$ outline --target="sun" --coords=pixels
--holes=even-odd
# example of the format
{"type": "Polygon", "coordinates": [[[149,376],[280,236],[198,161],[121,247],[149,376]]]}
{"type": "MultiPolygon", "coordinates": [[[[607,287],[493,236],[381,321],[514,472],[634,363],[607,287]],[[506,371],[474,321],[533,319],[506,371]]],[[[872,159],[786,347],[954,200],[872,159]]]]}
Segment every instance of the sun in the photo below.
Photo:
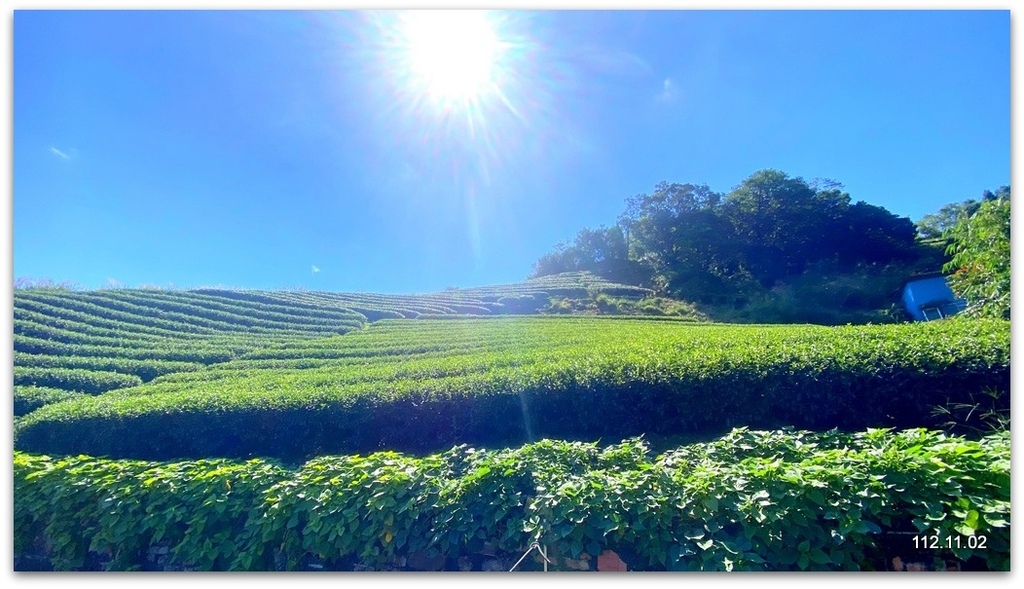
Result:
{"type": "Polygon", "coordinates": [[[500,90],[498,77],[503,50],[503,46],[486,11],[470,10],[427,10],[405,12],[400,26],[410,84],[419,92],[424,94],[434,101],[446,105],[456,102],[473,103],[482,100],[484,96],[500,90]]]}
{"type": "Polygon", "coordinates": [[[567,69],[556,46],[544,39],[544,11],[459,10],[368,10],[345,14],[344,56],[355,58],[346,62],[344,85],[351,100],[344,106],[364,107],[374,129],[375,160],[387,184],[396,187],[394,198],[420,206],[433,206],[464,231],[475,261],[481,262],[484,224],[509,214],[520,191],[515,188],[534,181],[528,170],[553,152],[551,139],[569,135],[557,117],[557,106],[567,69]]]}

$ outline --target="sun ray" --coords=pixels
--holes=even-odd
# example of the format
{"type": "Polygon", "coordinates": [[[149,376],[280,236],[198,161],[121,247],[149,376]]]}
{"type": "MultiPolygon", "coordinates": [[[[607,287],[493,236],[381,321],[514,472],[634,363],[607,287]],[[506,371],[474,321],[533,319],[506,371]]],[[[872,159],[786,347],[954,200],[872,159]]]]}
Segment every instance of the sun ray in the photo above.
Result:
{"type": "Polygon", "coordinates": [[[494,89],[496,68],[503,47],[485,11],[468,10],[431,10],[407,12],[402,20],[402,29],[406,45],[409,72],[414,82],[435,101],[446,103],[453,101],[474,102],[494,89]]]}
{"type": "Polygon", "coordinates": [[[405,172],[402,180],[388,178],[383,181],[402,186],[401,196],[420,210],[441,210],[453,230],[463,231],[474,259],[482,259],[481,236],[489,224],[500,222],[506,227],[505,210],[539,180],[531,171],[558,149],[570,130],[556,108],[568,89],[560,51],[535,33],[542,16],[528,12],[466,10],[363,11],[349,41],[359,59],[351,73],[371,82],[370,112],[377,122],[380,170],[390,175],[387,165],[400,166],[405,172]]]}

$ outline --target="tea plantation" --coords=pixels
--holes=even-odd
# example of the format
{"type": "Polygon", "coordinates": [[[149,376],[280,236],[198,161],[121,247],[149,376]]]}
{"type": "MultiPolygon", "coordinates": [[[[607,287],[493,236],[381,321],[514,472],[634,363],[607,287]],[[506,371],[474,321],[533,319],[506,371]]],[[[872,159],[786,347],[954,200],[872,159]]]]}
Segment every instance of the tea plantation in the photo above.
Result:
{"type": "Polygon", "coordinates": [[[409,296],[211,289],[185,291],[25,289],[14,292],[15,570],[541,570],[593,570],[611,550],[633,570],[890,570],[910,561],[934,568],[1009,570],[1009,321],[955,319],[931,323],[849,326],[711,324],[690,317],[549,315],[552,299],[606,296],[640,301],[650,292],[576,273],[500,286],[409,296]]]}

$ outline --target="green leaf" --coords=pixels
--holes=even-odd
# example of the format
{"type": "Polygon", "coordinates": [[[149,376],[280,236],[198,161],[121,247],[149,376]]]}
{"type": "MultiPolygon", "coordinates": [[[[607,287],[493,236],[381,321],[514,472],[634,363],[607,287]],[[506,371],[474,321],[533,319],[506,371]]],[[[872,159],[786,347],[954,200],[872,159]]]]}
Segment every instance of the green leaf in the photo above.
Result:
{"type": "Polygon", "coordinates": [[[823,506],[826,504],[826,500],[823,494],[817,489],[812,489],[806,493],[806,497],[810,499],[813,503],[819,506],[823,506]]]}
{"type": "Polygon", "coordinates": [[[1001,528],[1005,527],[1009,525],[1009,521],[999,517],[995,517],[986,515],[985,517],[985,521],[988,526],[995,528],[1001,528]]]}
{"type": "Polygon", "coordinates": [[[684,537],[691,540],[698,540],[705,537],[705,531],[701,529],[697,528],[689,528],[683,531],[684,537]]]}
{"type": "Polygon", "coordinates": [[[979,514],[977,510],[971,509],[967,514],[964,521],[964,524],[973,531],[977,530],[979,521],[979,514]]]}
{"type": "Polygon", "coordinates": [[[809,551],[807,555],[810,561],[816,564],[828,564],[830,561],[829,557],[823,550],[816,548],[809,551]]]}

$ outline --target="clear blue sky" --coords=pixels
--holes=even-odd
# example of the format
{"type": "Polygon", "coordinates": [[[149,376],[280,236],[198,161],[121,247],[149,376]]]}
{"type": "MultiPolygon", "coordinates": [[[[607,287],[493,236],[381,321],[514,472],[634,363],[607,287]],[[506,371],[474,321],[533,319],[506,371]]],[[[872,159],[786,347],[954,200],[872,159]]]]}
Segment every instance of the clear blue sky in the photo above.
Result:
{"type": "Polygon", "coordinates": [[[393,12],[94,12],[18,10],[13,19],[13,274],[101,287],[113,281],[125,285],[224,286],[408,293],[520,281],[539,257],[583,228],[614,224],[628,196],[650,191],[658,181],[702,183],[725,193],[757,170],[774,167],[794,177],[836,179],[852,196],[913,219],[1010,183],[1010,11],[608,11],[498,12],[456,26],[393,12]]]}

